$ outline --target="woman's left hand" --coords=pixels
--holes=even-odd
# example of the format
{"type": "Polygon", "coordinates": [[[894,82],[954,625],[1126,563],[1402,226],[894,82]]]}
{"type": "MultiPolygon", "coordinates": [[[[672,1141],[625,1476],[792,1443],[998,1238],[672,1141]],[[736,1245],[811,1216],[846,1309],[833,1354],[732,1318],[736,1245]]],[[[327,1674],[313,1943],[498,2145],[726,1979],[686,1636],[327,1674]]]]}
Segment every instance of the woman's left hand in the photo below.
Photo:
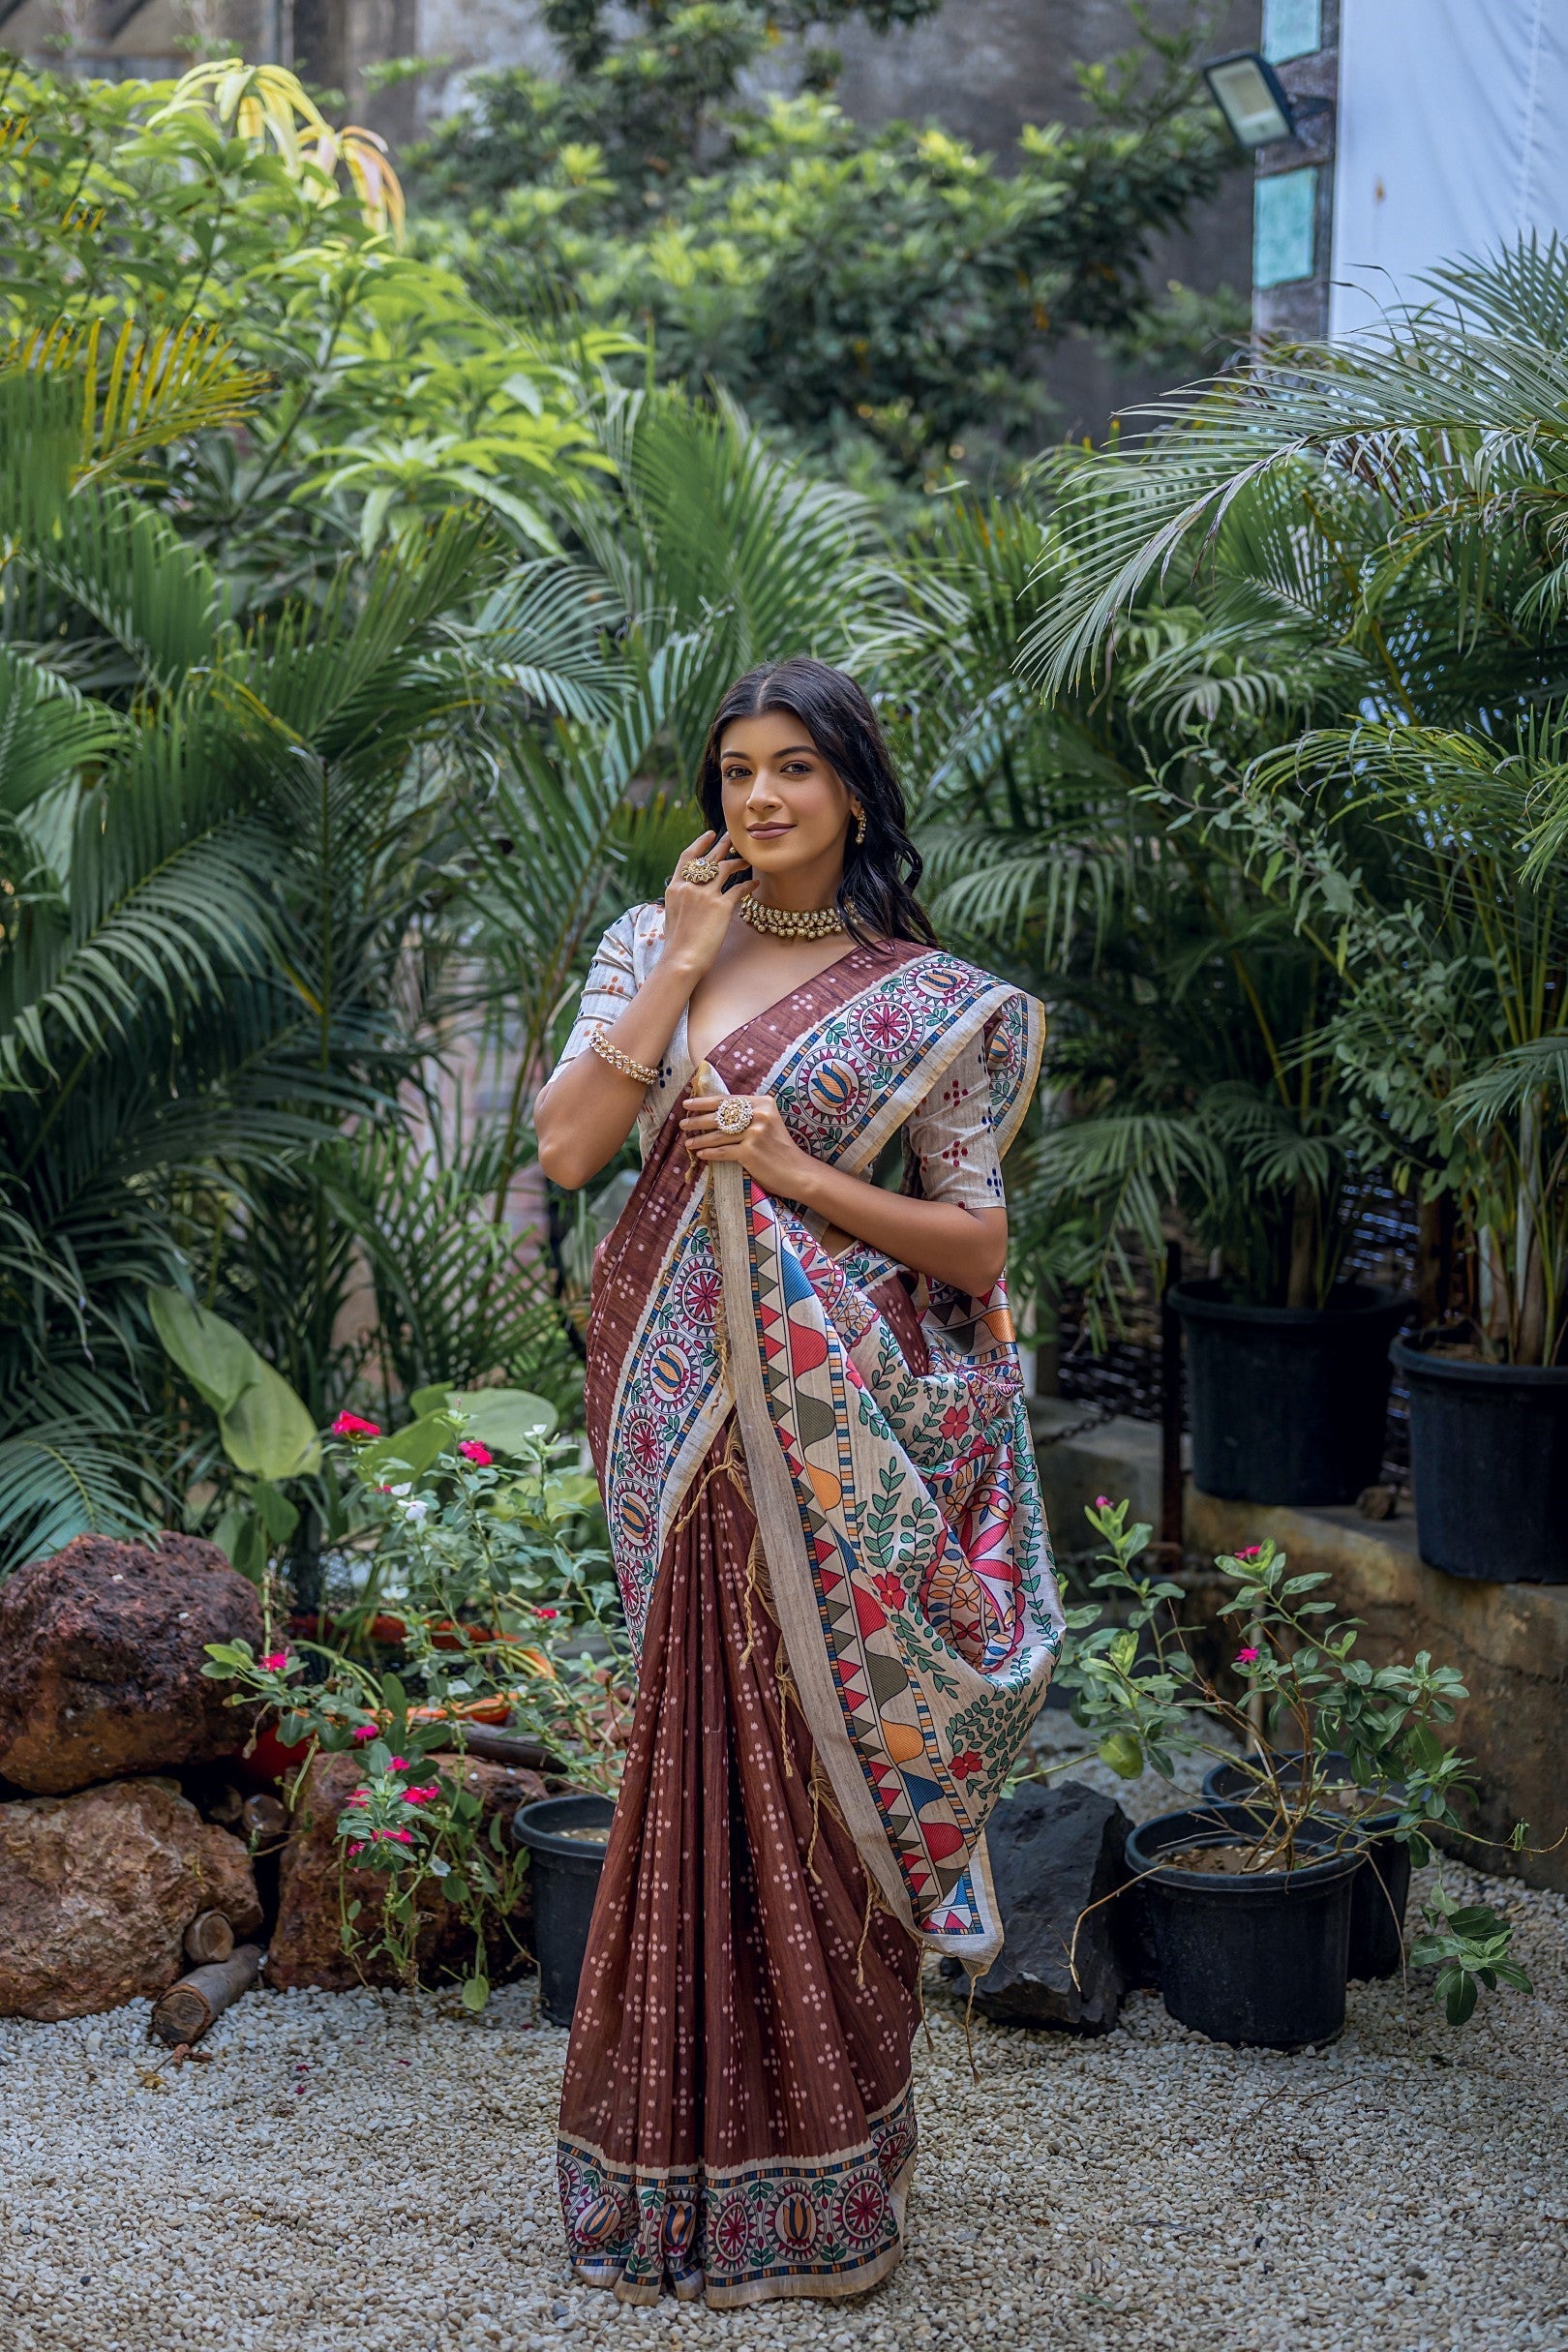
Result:
{"type": "Polygon", "coordinates": [[[790,1200],[801,1200],[816,1161],[791,1136],[775,1101],[769,1096],[736,1097],[691,1096],[686,1100],[681,1116],[682,1133],[689,1155],[702,1165],[726,1161],[737,1161],[768,1191],[790,1200]],[[736,1136],[726,1135],[716,1123],[716,1114],[726,1101],[748,1101],[753,1115],[748,1126],[736,1136]]]}

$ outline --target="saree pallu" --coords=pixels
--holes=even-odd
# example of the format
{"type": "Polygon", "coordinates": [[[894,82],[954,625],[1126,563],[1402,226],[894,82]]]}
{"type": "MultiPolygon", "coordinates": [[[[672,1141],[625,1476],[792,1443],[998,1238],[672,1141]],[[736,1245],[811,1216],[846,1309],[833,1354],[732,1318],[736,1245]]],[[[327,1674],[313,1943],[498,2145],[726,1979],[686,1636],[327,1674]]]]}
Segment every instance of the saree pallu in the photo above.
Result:
{"type": "MultiPolygon", "coordinates": [[[[640,1682],[628,1759],[589,1939],[563,2086],[558,2172],[568,2247],[579,2277],[643,2303],[666,2290],[717,2307],[863,2292],[897,2263],[916,2140],[909,2065],[922,1950],[955,1953],[981,1970],[1001,1945],[983,1843],[984,1821],[1044,1697],[1063,1631],[1010,1326],[1001,1287],[980,1302],[925,1283],[859,1243],[834,1258],[791,1205],[771,1199],[734,1162],[696,1172],[666,1115],[626,1210],[599,1255],[589,1326],[588,1425],[640,1682]]],[[[708,1060],[717,1089],[774,1096],[796,1139],[817,1157],[862,1174],[978,1046],[998,1154],[1018,1129],[1038,1069],[1041,1016],[1030,999],[950,956],[907,947],[853,950],[823,975],[723,1040],[708,1060]]],[[[666,1080],[678,1101],[692,1074],[678,1053],[666,1080]]]]}

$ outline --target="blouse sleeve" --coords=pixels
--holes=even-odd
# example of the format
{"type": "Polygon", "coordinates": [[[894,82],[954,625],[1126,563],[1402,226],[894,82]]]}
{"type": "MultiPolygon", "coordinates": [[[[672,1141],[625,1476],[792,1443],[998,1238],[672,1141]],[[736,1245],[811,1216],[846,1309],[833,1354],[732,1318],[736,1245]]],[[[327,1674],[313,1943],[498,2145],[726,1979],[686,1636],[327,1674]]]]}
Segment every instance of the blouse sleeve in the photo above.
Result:
{"type": "Polygon", "coordinates": [[[978,1039],[959,1054],[939,1083],[911,1115],[908,1124],[909,1147],[919,1166],[922,1196],[976,1209],[1004,1206],[1005,1198],[1000,1161],[992,1120],[992,1090],[985,1063],[983,1039],[978,1039]]]}
{"type": "Polygon", "coordinates": [[[593,1032],[615,1020],[638,990],[634,964],[635,910],[620,918],[602,935],[582,992],[577,1018],[556,1065],[558,1070],[588,1049],[593,1032]]]}

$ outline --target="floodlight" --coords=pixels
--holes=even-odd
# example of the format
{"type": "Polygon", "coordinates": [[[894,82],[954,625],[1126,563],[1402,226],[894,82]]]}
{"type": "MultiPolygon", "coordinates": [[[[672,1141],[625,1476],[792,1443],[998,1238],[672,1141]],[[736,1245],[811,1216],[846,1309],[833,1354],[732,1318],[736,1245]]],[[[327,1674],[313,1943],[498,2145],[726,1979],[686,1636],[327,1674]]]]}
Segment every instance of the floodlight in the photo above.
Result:
{"type": "Polygon", "coordinates": [[[1201,69],[1213,97],[1239,145],[1255,149],[1295,136],[1296,120],[1291,102],[1271,65],[1256,51],[1239,51],[1208,63],[1201,69]]]}

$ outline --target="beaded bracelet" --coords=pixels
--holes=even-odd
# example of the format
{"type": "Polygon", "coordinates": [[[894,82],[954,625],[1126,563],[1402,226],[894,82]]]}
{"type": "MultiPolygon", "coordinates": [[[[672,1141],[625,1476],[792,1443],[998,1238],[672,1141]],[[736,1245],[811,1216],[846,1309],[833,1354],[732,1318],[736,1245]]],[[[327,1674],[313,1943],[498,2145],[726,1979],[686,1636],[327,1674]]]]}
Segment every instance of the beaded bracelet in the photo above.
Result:
{"type": "Polygon", "coordinates": [[[651,1088],[659,1081],[659,1069],[642,1064],[611,1043],[604,1029],[596,1029],[590,1035],[589,1042],[597,1055],[619,1073],[637,1081],[647,1088],[651,1088]]]}

